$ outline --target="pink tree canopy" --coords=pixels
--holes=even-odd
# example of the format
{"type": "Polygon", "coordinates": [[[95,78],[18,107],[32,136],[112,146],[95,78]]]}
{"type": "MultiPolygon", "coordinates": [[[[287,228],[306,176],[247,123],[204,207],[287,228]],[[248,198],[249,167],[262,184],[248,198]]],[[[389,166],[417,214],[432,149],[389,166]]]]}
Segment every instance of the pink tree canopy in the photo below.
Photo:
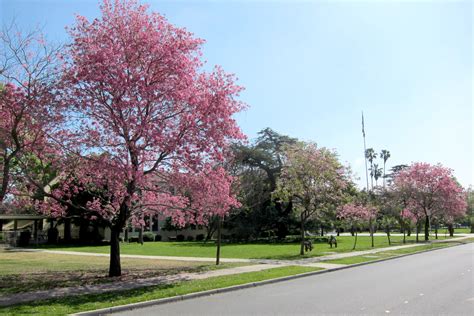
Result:
{"type": "Polygon", "coordinates": [[[394,179],[393,189],[405,198],[406,205],[416,218],[425,218],[425,238],[427,241],[430,220],[434,217],[441,218],[448,220],[459,217],[464,215],[467,207],[465,194],[462,188],[455,180],[451,169],[446,168],[439,164],[435,165],[431,165],[427,163],[415,163],[405,169],[400,171],[394,179]]]}
{"type": "Polygon", "coordinates": [[[184,29],[173,26],[162,15],[148,12],[148,7],[133,0],[105,1],[101,5],[102,16],[92,21],[78,15],[75,26],[69,29],[72,40],[64,56],[63,97],[68,120],[63,129],[72,136],[63,145],[63,163],[57,186],[53,187],[42,209],[54,215],[61,216],[67,207],[76,207],[70,199],[76,191],[86,189],[97,193],[93,200],[78,207],[85,214],[92,214],[108,221],[112,231],[110,276],[120,275],[118,236],[130,218],[141,219],[145,213],[160,212],[168,214],[181,226],[186,222],[200,223],[206,219],[205,214],[224,214],[237,203],[230,189],[233,180],[221,166],[229,157],[228,149],[231,142],[244,137],[232,116],[245,107],[237,98],[242,88],[234,83],[235,78],[217,67],[210,74],[200,71],[202,65],[200,46],[203,42],[184,29]]]}
{"type": "Polygon", "coordinates": [[[347,203],[341,207],[337,213],[337,217],[342,220],[347,222],[351,226],[360,224],[364,222],[367,222],[372,219],[372,220],[376,219],[377,213],[378,212],[377,208],[369,206],[365,206],[360,204],[354,203],[347,203]]]}
{"type": "Polygon", "coordinates": [[[0,43],[2,47],[0,54],[0,201],[1,204],[9,194],[18,192],[19,188],[24,182],[22,170],[25,170],[33,154],[38,160],[54,152],[54,145],[50,142],[52,137],[57,136],[57,127],[62,119],[59,110],[59,104],[57,99],[58,67],[57,57],[60,47],[48,44],[40,31],[34,30],[28,33],[23,33],[13,24],[0,30],[0,43]]]}
{"type": "Polygon", "coordinates": [[[414,213],[410,209],[406,208],[405,208],[400,212],[400,216],[401,220],[409,225],[411,223],[416,223],[417,221],[417,219],[414,213]]]}
{"type": "MultiPolygon", "coordinates": [[[[378,209],[372,206],[365,206],[361,204],[356,203],[348,203],[339,208],[337,213],[337,217],[341,220],[345,222],[353,228],[355,228],[365,222],[368,222],[376,219],[378,209]]],[[[355,236],[353,250],[356,248],[357,238],[357,230],[355,230],[355,236]]]]}

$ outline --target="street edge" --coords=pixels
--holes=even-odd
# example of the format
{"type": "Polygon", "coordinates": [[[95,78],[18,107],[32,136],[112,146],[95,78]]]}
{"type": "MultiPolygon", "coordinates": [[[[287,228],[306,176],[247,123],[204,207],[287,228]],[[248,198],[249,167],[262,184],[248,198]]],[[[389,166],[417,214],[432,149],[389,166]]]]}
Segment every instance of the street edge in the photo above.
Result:
{"type": "Polygon", "coordinates": [[[265,280],[227,287],[192,293],[176,296],[128,304],[77,313],[71,314],[72,315],[93,316],[110,314],[125,311],[130,311],[135,309],[187,300],[216,294],[229,292],[270,284],[321,274],[333,272],[365,265],[377,263],[423,253],[433,251],[464,245],[472,242],[464,242],[459,241],[452,245],[432,249],[428,249],[412,253],[402,254],[397,256],[359,263],[339,267],[320,270],[265,280]]]}

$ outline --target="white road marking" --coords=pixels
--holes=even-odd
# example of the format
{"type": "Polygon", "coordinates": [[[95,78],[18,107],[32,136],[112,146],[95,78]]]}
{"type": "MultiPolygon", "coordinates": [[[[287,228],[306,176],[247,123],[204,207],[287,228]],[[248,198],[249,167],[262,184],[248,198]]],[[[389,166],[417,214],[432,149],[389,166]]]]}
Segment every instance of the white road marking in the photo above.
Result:
{"type": "Polygon", "coordinates": [[[408,301],[406,300],[405,299],[404,304],[408,304],[408,301]]]}
{"type": "Polygon", "coordinates": [[[386,310],[385,313],[388,313],[386,314],[390,313],[390,310],[386,310]]]}

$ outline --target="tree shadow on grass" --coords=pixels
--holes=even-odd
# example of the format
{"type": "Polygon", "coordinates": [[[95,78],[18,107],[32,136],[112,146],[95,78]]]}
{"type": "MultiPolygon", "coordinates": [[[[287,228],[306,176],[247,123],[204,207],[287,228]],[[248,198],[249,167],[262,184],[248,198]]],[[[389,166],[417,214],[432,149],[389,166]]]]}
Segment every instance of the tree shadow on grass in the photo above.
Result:
{"type": "Polygon", "coordinates": [[[175,284],[164,284],[155,286],[151,286],[130,290],[109,292],[98,294],[91,294],[51,299],[24,304],[13,305],[6,307],[0,307],[0,314],[6,313],[34,315],[38,314],[37,308],[50,308],[51,312],[50,315],[58,314],[62,314],[87,310],[92,310],[100,307],[94,305],[97,303],[109,302],[111,306],[115,305],[113,303],[118,301],[129,300],[125,302],[120,302],[120,304],[127,304],[152,299],[145,296],[154,291],[171,289],[177,286],[178,283],[175,284]],[[66,307],[67,311],[64,312],[59,310],[55,314],[55,306],[60,305],[66,307]]]}
{"type": "Polygon", "coordinates": [[[143,269],[132,269],[126,268],[122,269],[122,276],[112,278],[107,276],[107,269],[76,270],[56,271],[50,271],[39,273],[32,273],[16,274],[0,275],[0,296],[21,293],[70,287],[94,285],[118,282],[136,280],[177,274],[187,272],[197,273],[207,271],[211,268],[209,265],[199,265],[192,267],[161,268],[143,269]]]}

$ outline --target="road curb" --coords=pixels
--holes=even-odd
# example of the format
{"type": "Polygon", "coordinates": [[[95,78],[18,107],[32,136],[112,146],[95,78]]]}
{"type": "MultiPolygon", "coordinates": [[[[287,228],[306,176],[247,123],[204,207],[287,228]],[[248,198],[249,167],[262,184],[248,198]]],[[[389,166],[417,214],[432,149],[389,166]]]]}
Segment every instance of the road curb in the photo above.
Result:
{"type": "Polygon", "coordinates": [[[361,263],[352,264],[345,266],[327,269],[271,279],[216,289],[198,292],[182,295],[166,298],[152,300],[129,304],[116,306],[100,309],[72,314],[73,315],[85,315],[89,316],[103,315],[132,310],[156,305],[160,305],[175,302],[223,293],[275,283],[302,278],[315,275],[333,272],[337,271],[381,262],[424,253],[467,244],[460,241],[453,245],[431,249],[424,250],[417,252],[400,255],[361,263]]]}

